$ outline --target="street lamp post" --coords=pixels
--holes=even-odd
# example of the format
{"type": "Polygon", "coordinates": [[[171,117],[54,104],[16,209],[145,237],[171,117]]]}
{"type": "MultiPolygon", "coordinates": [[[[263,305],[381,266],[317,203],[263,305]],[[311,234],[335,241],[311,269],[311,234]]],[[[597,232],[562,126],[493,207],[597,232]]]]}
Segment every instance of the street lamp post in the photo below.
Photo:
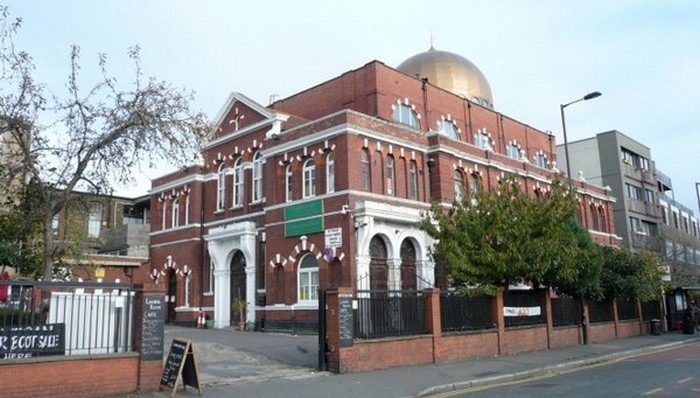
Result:
{"type": "Polygon", "coordinates": [[[599,91],[595,91],[585,95],[583,97],[565,104],[561,104],[560,107],[562,126],[564,141],[565,158],[568,178],[571,178],[570,167],[570,163],[568,147],[567,130],[566,132],[565,114],[564,109],[568,106],[578,102],[585,101],[596,98],[602,95],[599,91]]]}
{"type": "MultiPolygon", "coordinates": [[[[565,104],[560,105],[562,128],[564,139],[564,146],[567,176],[569,179],[570,185],[571,183],[570,161],[568,147],[568,143],[565,120],[565,114],[564,109],[568,106],[581,101],[585,101],[599,97],[602,93],[595,91],[585,95],[583,97],[565,104]]],[[[581,316],[581,324],[583,345],[588,344],[588,328],[587,315],[585,310],[584,295],[580,294],[581,316]]]]}

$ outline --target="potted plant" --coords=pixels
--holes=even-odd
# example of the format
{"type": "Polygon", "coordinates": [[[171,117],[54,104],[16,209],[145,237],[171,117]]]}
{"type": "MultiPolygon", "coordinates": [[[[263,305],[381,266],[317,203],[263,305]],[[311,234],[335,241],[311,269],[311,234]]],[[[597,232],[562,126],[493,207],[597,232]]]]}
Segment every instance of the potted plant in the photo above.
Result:
{"type": "Polygon", "coordinates": [[[237,322],[237,326],[238,330],[245,331],[245,326],[247,307],[247,302],[242,298],[238,297],[233,300],[232,305],[233,309],[238,316],[237,322]]]}

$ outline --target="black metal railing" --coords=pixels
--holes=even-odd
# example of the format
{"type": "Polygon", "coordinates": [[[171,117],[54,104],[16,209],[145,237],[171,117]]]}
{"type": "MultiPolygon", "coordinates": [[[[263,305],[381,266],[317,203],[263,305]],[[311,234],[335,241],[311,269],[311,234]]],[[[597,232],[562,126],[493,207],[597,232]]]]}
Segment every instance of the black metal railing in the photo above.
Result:
{"type": "Polygon", "coordinates": [[[443,332],[477,330],[495,328],[495,323],[493,319],[493,298],[486,296],[477,296],[471,297],[459,292],[442,291],[440,297],[441,328],[443,332]]]}
{"type": "Polygon", "coordinates": [[[660,310],[660,303],[657,299],[652,301],[641,302],[642,312],[642,316],[644,321],[648,321],[652,319],[661,319],[660,310]]]}
{"type": "Polygon", "coordinates": [[[357,305],[354,311],[354,336],[358,339],[370,339],[424,334],[428,333],[425,311],[425,299],[421,291],[372,291],[358,291],[354,299],[357,305]]]}
{"type": "Polygon", "coordinates": [[[639,317],[637,313],[637,304],[636,300],[617,299],[616,304],[617,302],[617,311],[619,320],[627,320],[638,319],[639,317]]]}
{"type": "Polygon", "coordinates": [[[613,321],[611,306],[610,301],[606,300],[602,301],[589,301],[588,305],[589,311],[589,320],[591,323],[608,322],[613,321]]]}
{"type": "Polygon", "coordinates": [[[552,313],[552,321],[554,327],[576,325],[580,325],[582,322],[582,314],[581,301],[580,299],[567,296],[560,297],[551,299],[552,313]]]}
{"type": "Polygon", "coordinates": [[[0,281],[0,300],[0,320],[0,359],[56,355],[81,355],[133,351],[133,346],[133,290],[129,284],[45,282],[23,281],[0,281]]]}
{"type": "Polygon", "coordinates": [[[508,290],[503,292],[504,314],[504,323],[505,327],[511,327],[542,324],[546,324],[546,316],[542,306],[542,292],[537,290],[508,290]]]}

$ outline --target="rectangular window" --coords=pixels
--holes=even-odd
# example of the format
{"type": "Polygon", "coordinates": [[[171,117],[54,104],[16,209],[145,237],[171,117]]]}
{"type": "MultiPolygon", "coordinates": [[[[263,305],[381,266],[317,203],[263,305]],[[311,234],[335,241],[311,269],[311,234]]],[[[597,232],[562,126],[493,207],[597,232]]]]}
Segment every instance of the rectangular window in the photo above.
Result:
{"type": "Polygon", "coordinates": [[[652,190],[646,189],[645,192],[646,200],[647,202],[652,204],[655,203],[654,197],[654,193],[652,190]]]}
{"type": "Polygon", "coordinates": [[[386,161],[386,191],[387,195],[395,195],[395,175],[394,160],[393,156],[389,155],[386,161]]]}
{"type": "Polygon", "coordinates": [[[97,238],[100,234],[102,213],[102,204],[97,202],[90,203],[90,208],[88,226],[88,233],[89,237],[97,238]]]}
{"type": "Polygon", "coordinates": [[[172,210],[172,217],[171,224],[173,228],[178,227],[179,225],[179,203],[176,199],[173,203],[172,210]]]}
{"type": "Polygon", "coordinates": [[[627,193],[630,198],[638,200],[643,200],[642,196],[642,192],[641,188],[631,184],[626,184],[627,186],[627,193]]]}
{"type": "Polygon", "coordinates": [[[536,165],[541,168],[546,168],[546,158],[544,154],[540,153],[539,152],[536,156],[536,165]]]}
{"type": "Polygon", "coordinates": [[[363,149],[361,153],[361,163],[362,185],[362,190],[366,191],[370,191],[370,167],[369,154],[367,149],[363,149]]]}
{"type": "Polygon", "coordinates": [[[673,214],[673,224],[674,228],[679,229],[679,217],[678,213],[674,211],[673,214]]]}
{"type": "Polygon", "coordinates": [[[417,193],[418,189],[417,178],[416,161],[411,160],[409,164],[409,199],[417,200],[417,193]]]}

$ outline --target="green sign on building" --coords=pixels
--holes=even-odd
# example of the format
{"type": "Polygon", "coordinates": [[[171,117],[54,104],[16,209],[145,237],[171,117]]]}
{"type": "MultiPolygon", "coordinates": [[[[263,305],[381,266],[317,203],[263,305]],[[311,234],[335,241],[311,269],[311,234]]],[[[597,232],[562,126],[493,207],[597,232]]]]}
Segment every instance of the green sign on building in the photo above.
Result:
{"type": "Polygon", "coordinates": [[[285,230],[285,237],[297,236],[301,235],[321,232],[324,230],[323,215],[323,201],[319,199],[286,207],[284,210],[285,230]]]}

